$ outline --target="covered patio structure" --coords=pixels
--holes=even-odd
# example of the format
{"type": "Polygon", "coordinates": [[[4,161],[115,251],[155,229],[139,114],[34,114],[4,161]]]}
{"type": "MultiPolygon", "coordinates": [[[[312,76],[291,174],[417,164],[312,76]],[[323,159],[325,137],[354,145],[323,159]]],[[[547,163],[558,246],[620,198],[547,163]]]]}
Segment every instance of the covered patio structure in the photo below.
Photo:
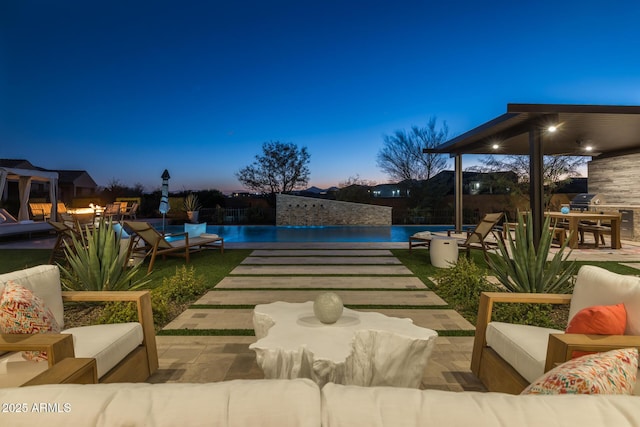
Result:
{"type": "Polygon", "coordinates": [[[46,171],[35,169],[31,169],[4,167],[0,167],[0,200],[1,200],[9,180],[18,181],[20,206],[17,221],[24,221],[29,220],[29,200],[32,181],[41,181],[49,183],[49,195],[52,206],[51,215],[51,219],[55,220],[57,216],[57,202],[58,176],[57,172],[46,171]]]}
{"type": "Polygon", "coordinates": [[[601,158],[623,156],[640,152],[640,106],[586,105],[552,104],[508,104],[506,113],[434,148],[422,150],[426,153],[446,153],[455,158],[455,226],[458,230],[462,229],[462,154],[510,155],[529,155],[530,195],[530,209],[532,213],[535,244],[539,242],[544,222],[543,173],[543,155],[586,156],[601,158]]]}

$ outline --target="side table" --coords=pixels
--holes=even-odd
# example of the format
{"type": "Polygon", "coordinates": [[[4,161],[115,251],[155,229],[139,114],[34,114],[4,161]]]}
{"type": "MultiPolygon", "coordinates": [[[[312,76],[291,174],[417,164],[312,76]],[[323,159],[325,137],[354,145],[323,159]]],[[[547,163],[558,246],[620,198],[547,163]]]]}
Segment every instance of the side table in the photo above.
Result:
{"type": "Polygon", "coordinates": [[[75,358],[69,357],[64,359],[24,384],[22,386],[38,385],[43,384],[98,384],[96,360],[93,358],[75,358]]]}
{"type": "Polygon", "coordinates": [[[429,248],[431,265],[440,268],[449,268],[458,261],[458,246],[456,238],[441,236],[434,236],[431,240],[429,248]]]}

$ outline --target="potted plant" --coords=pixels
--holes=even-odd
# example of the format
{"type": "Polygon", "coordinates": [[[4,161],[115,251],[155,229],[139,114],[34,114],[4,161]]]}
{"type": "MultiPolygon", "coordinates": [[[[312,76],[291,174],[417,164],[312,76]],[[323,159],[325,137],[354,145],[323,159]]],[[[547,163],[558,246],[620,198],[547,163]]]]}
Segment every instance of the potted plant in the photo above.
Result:
{"type": "Polygon", "coordinates": [[[192,223],[198,223],[199,210],[201,206],[197,195],[193,193],[189,193],[185,198],[184,203],[184,208],[187,213],[188,220],[192,223]]]}

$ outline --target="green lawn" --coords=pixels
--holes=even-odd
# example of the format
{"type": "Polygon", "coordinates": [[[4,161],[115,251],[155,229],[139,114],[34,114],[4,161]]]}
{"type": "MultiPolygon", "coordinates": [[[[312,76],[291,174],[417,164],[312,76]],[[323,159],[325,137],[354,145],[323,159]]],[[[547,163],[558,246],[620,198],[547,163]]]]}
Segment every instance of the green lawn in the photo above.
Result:
{"type": "MultiPolygon", "coordinates": [[[[189,266],[193,266],[198,275],[205,275],[207,287],[212,288],[245,258],[250,254],[251,250],[237,249],[228,249],[222,254],[217,250],[207,250],[191,254],[189,266]]],[[[47,263],[52,250],[28,249],[20,250],[0,250],[0,274],[47,263]]],[[[177,267],[184,265],[185,259],[178,257],[168,257],[164,260],[158,258],[150,275],[151,281],[151,286],[161,283],[163,278],[175,275],[177,267]]],[[[147,265],[146,261],[138,273],[142,276],[146,275],[146,269],[147,265]]]]}

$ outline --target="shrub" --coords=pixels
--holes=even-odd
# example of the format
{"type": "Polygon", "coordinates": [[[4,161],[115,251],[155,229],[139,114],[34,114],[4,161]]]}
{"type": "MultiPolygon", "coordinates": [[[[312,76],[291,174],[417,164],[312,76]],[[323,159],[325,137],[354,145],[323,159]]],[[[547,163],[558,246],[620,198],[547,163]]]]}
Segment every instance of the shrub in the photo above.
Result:
{"type": "Polygon", "coordinates": [[[457,263],[451,268],[439,270],[435,277],[436,287],[436,291],[444,300],[456,310],[462,312],[469,317],[476,319],[481,291],[497,291],[496,287],[487,281],[485,270],[466,257],[460,257],[457,263]]]}
{"type": "MultiPolygon", "coordinates": [[[[202,294],[207,290],[203,276],[196,276],[194,267],[188,267],[184,266],[176,268],[176,272],[172,277],[164,278],[161,285],[151,290],[151,300],[155,327],[160,327],[167,321],[174,306],[191,302],[202,294]]],[[[105,305],[105,307],[99,321],[103,323],[117,323],[137,321],[137,311],[135,303],[112,302],[105,305]]]]}
{"type": "Polygon", "coordinates": [[[179,303],[189,302],[203,294],[207,290],[203,276],[196,276],[194,268],[183,266],[176,269],[176,273],[172,276],[168,278],[164,278],[162,284],[159,289],[168,301],[172,301],[179,303]]]}
{"type": "Polygon", "coordinates": [[[557,312],[562,310],[563,306],[556,306],[549,304],[502,303],[499,303],[494,306],[493,316],[492,320],[508,323],[531,325],[559,329],[565,329],[566,325],[566,320],[562,314],[557,312]]]}
{"type": "MultiPolygon", "coordinates": [[[[456,265],[451,268],[439,270],[434,279],[436,283],[436,292],[454,309],[458,311],[466,318],[475,324],[479,305],[480,293],[485,292],[505,292],[504,288],[489,282],[486,277],[487,271],[465,257],[460,257],[456,265]]],[[[492,320],[501,322],[516,323],[563,329],[562,322],[557,319],[558,315],[553,315],[555,308],[548,304],[527,304],[501,303],[494,306],[492,320]]]]}

